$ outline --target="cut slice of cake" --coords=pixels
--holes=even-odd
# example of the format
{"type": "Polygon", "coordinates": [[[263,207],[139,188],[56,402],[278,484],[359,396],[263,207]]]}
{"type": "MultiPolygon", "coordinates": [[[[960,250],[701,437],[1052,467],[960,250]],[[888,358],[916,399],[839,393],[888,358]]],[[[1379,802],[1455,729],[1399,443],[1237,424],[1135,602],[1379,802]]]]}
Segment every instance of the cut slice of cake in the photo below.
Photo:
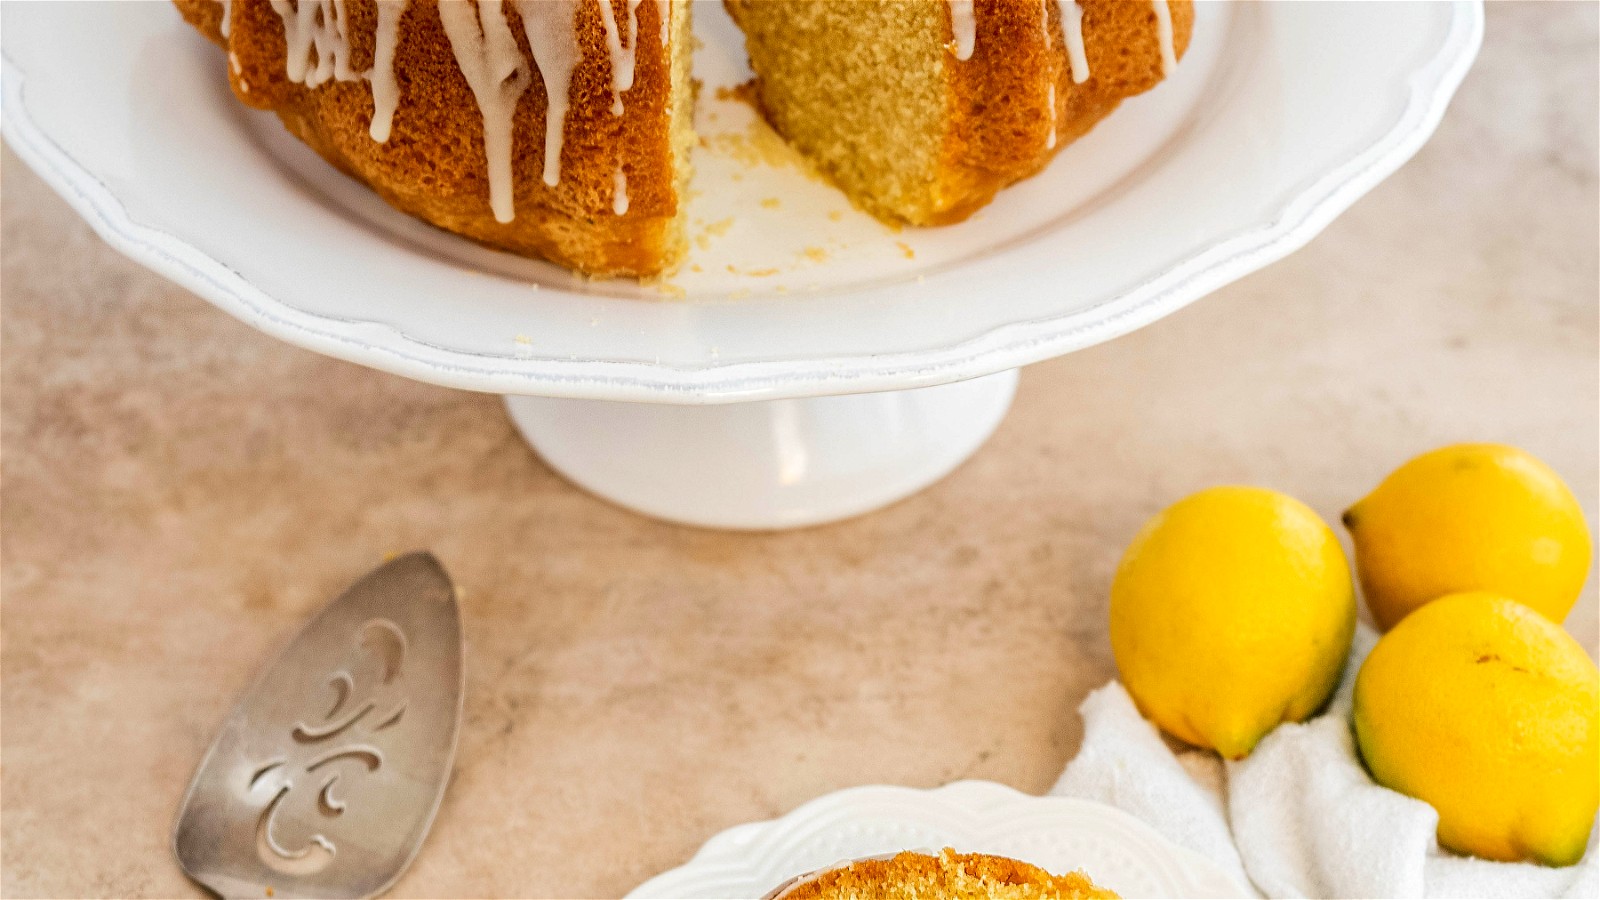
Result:
{"type": "Polygon", "coordinates": [[[724,0],[745,35],[760,108],[771,125],[864,209],[886,220],[921,225],[956,223],[989,202],[1000,188],[1039,171],[1059,149],[1081,136],[1125,99],[1159,84],[1187,49],[1193,24],[1193,5],[1186,0],[724,0]]]}
{"type": "MultiPolygon", "coordinates": [[[[185,19],[226,50],[229,83],[241,102],[275,112],[291,133],[403,212],[482,243],[594,275],[649,276],[671,271],[684,256],[693,99],[689,0],[174,0],[185,19]]],[[[959,221],[990,200],[999,188],[1039,170],[1057,150],[1085,132],[1123,99],[1157,84],[1187,48],[1194,16],[1190,0],[725,0],[745,34],[761,107],[771,123],[863,208],[890,221],[929,225],[959,221]]]]}
{"type": "Polygon", "coordinates": [[[1081,900],[1116,898],[1117,894],[1096,886],[1080,871],[1057,877],[1038,867],[1004,857],[980,854],[959,854],[948,847],[936,856],[909,851],[886,858],[863,859],[791,880],[768,895],[768,900],[1081,900]]]}
{"type": "Polygon", "coordinates": [[[649,276],[672,269],[686,250],[684,223],[692,130],[690,3],[685,0],[174,0],[185,19],[227,51],[229,82],[241,102],[275,112],[289,130],[335,166],[368,185],[392,206],[447,230],[495,247],[546,259],[591,275],[649,276]]]}

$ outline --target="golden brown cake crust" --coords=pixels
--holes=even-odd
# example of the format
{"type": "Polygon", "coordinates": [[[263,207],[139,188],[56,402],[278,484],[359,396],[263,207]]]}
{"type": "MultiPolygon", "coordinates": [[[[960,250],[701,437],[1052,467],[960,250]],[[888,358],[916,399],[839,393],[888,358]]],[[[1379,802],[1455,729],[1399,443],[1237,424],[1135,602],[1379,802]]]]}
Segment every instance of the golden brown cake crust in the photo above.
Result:
{"type": "MultiPolygon", "coordinates": [[[[387,143],[369,137],[373,98],[367,82],[331,80],[312,90],[289,80],[285,65],[286,41],[282,22],[268,0],[233,0],[229,35],[221,35],[221,4],[211,0],[174,0],[184,18],[230,53],[229,76],[236,97],[251,106],[276,112],[289,130],[338,168],[363,182],[399,210],[482,243],[596,275],[653,275],[671,268],[684,251],[679,216],[683,175],[674,152],[673,118],[689,112],[673,95],[673,48],[661,45],[658,4],[640,3],[634,88],[624,93],[624,114],[613,116],[610,59],[598,0],[582,0],[575,28],[583,59],[573,73],[558,185],[543,182],[546,96],[539,76],[521,96],[513,121],[513,221],[498,223],[491,212],[482,115],[441,23],[437,0],[410,0],[400,21],[395,68],[401,96],[387,143]],[[626,174],[627,212],[621,216],[613,210],[618,166],[626,174]]],[[[372,66],[377,15],[376,0],[346,0],[353,68],[364,70],[372,66]]],[[[502,7],[525,59],[533,59],[514,3],[502,7]]],[[[687,21],[674,21],[673,46],[687,38],[687,21]]],[[[688,4],[674,3],[674,20],[688,17],[688,4]]]]}
{"type": "Polygon", "coordinates": [[[775,900],[880,900],[892,898],[987,900],[1115,900],[1117,894],[1097,886],[1081,871],[1056,876],[1036,866],[1004,857],[981,854],[959,854],[947,847],[937,856],[908,851],[886,859],[865,859],[802,878],[774,893],[775,900]]]}
{"type": "MultiPolygon", "coordinates": [[[[989,202],[999,189],[1040,171],[1061,149],[1085,134],[1124,100],[1152,88],[1164,79],[1154,3],[1143,0],[1081,0],[1083,37],[1091,77],[1080,85],[1072,80],[1057,2],[1043,2],[1050,38],[1040,26],[1041,3],[1037,0],[975,0],[976,40],[972,57],[964,61],[945,54],[951,94],[951,126],[946,139],[939,183],[942,210],[922,225],[959,222],[989,202]],[[1056,133],[1053,147],[1049,138],[1052,125],[1056,133]]],[[[1189,46],[1193,27],[1192,0],[1169,0],[1174,49],[1180,60],[1189,46]]]]}
{"type": "Polygon", "coordinates": [[[1085,133],[1127,98],[1156,86],[1164,77],[1157,7],[1170,14],[1175,56],[1186,53],[1193,27],[1193,3],[1183,0],[1077,0],[1090,76],[1082,84],[1073,81],[1059,0],[975,0],[966,17],[976,27],[969,57],[959,59],[950,0],[833,0],[842,10],[876,5],[896,7],[896,15],[870,14],[844,23],[825,15],[795,16],[783,0],[723,0],[742,30],[757,78],[758,105],[768,122],[806,153],[865,210],[890,221],[934,226],[963,220],[990,201],[999,189],[1041,170],[1058,151],[1085,133]],[[892,113],[870,105],[865,122],[851,97],[876,85],[898,99],[892,113]],[[932,85],[938,95],[926,103],[923,89],[932,85]],[[873,24],[852,31],[855,20],[873,24]],[[884,159],[898,162],[886,173],[884,159]]]}

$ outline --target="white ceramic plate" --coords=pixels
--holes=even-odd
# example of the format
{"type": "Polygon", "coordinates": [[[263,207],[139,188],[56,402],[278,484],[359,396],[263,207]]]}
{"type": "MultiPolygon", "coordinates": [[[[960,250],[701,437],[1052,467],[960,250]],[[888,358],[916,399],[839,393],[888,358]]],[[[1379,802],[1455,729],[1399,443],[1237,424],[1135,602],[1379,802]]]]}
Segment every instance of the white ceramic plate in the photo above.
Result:
{"type": "Polygon", "coordinates": [[[487,251],[396,214],[285,136],[273,117],[240,107],[225,87],[223,56],[159,2],[4,3],[3,109],[5,138],[114,246],[269,334],[312,349],[429,382],[500,393],[688,403],[826,395],[942,384],[996,372],[1094,344],[1146,324],[1298,247],[1415,152],[1434,128],[1482,39],[1481,6],[1460,2],[1199,4],[1194,44],[1172,79],[1124,107],[1060,156],[1045,173],[1007,191],[971,221],[942,229],[890,232],[788,162],[737,101],[718,99],[717,88],[746,78],[739,37],[717,2],[696,4],[705,149],[696,153],[695,256],[659,301],[660,288],[576,279],[553,267],[487,251]]]}
{"type": "Polygon", "coordinates": [[[932,790],[876,786],[849,789],[819,798],[778,819],[735,827],[711,838],[687,864],[650,880],[628,896],[635,898],[759,898],[788,879],[847,860],[911,849],[933,852],[948,845],[960,852],[983,852],[1013,857],[1059,873],[1081,868],[1097,883],[1127,897],[1246,897],[1255,895],[1201,856],[1170,842],[1134,817],[1105,805],[1067,798],[1030,796],[991,782],[963,781],[932,790]]]}

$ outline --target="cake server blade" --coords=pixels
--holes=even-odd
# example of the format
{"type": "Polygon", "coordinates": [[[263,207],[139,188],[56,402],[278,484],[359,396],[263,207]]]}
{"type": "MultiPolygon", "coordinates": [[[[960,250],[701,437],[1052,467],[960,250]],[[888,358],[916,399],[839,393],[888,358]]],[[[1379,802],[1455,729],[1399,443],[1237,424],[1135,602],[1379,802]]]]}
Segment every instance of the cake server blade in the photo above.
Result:
{"type": "Polygon", "coordinates": [[[434,818],[450,773],[461,716],[464,680],[462,632],[454,588],[441,564],[429,553],[412,553],[380,566],[332,601],[309,622],[239,701],[200,765],[185,796],[173,836],[174,852],[187,875],[223,897],[367,897],[394,883],[414,857],[434,818]]]}

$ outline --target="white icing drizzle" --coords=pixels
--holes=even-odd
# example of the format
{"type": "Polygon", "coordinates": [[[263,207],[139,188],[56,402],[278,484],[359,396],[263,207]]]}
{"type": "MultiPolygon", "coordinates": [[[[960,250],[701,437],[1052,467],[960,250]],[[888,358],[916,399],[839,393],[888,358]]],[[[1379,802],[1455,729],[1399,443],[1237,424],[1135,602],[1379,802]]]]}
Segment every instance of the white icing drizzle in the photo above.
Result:
{"type": "Polygon", "coordinates": [[[970,59],[974,52],[976,40],[976,20],[974,8],[974,0],[947,0],[951,18],[952,32],[954,38],[956,59],[964,61],[970,59]]]}
{"type": "Polygon", "coordinates": [[[629,208],[629,199],[627,191],[627,182],[626,173],[619,164],[614,176],[614,192],[613,209],[615,214],[619,216],[626,214],[629,208]]]}
{"type": "Polygon", "coordinates": [[[611,64],[613,100],[612,114],[619,116],[623,113],[622,93],[632,88],[634,81],[637,45],[638,23],[637,8],[642,0],[626,0],[626,8],[628,31],[626,43],[623,39],[614,10],[616,0],[598,0],[606,32],[611,64]]]}
{"type": "MultiPolygon", "coordinates": [[[[482,117],[491,210],[500,223],[514,220],[512,165],[514,112],[537,70],[544,84],[547,100],[543,181],[551,187],[559,183],[565,123],[569,112],[571,78],[582,56],[576,20],[582,0],[514,0],[533,56],[532,68],[522,54],[503,8],[503,0],[447,0],[438,4],[440,18],[456,61],[471,90],[482,117]]],[[[287,48],[285,68],[290,80],[314,89],[330,80],[370,82],[374,104],[369,134],[377,142],[388,141],[401,94],[395,68],[400,23],[410,0],[378,0],[372,69],[353,70],[346,0],[269,0],[283,24],[287,48]]],[[[625,0],[626,23],[617,21],[617,0],[599,0],[610,56],[614,116],[624,112],[622,94],[634,87],[641,0],[625,0]]],[[[971,0],[950,0],[952,7],[964,7],[964,25],[958,25],[958,57],[970,58],[975,37],[971,0]]],[[[619,167],[614,176],[613,211],[622,216],[629,208],[626,173],[619,167]]],[[[661,46],[670,44],[671,0],[656,0],[661,46]]],[[[228,33],[232,0],[219,0],[224,6],[222,31],[228,33]]]]}
{"type": "Polygon", "coordinates": [[[363,76],[350,68],[350,48],[345,0],[299,0],[298,4],[285,0],[271,0],[271,5],[282,20],[287,44],[286,69],[291,81],[315,88],[333,78],[348,82],[363,76]]]}
{"type": "Polygon", "coordinates": [[[518,101],[533,79],[501,8],[501,0],[480,0],[475,4],[454,0],[438,4],[440,17],[457,62],[473,93],[482,117],[491,209],[498,223],[510,222],[515,217],[511,165],[513,119],[518,101]]]}
{"type": "MultiPolygon", "coordinates": [[[[1090,77],[1090,71],[1086,53],[1082,27],[1083,17],[1083,10],[1078,0],[1058,0],[1065,45],[1072,77],[1074,83],[1082,83],[1090,77]]],[[[1153,0],[1163,4],[1165,0],[1153,0]]]]}
{"type": "Polygon", "coordinates": [[[1177,64],[1174,42],[1174,33],[1169,0],[1152,0],[1157,22],[1158,37],[1161,49],[1162,73],[1164,77],[1170,74],[1177,64]]]}
{"type": "Polygon", "coordinates": [[[366,74],[371,86],[374,108],[369,130],[370,138],[381,143],[386,142],[391,134],[393,117],[398,106],[400,91],[394,68],[395,53],[397,48],[399,24],[409,0],[376,0],[377,10],[373,66],[366,74]]]}
{"type": "Polygon", "coordinates": [[[231,24],[232,0],[218,0],[222,8],[222,13],[219,27],[219,31],[222,37],[226,38],[230,36],[231,24]]]}
{"type": "MultiPolygon", "coordinates": [[[[1047,111],[1050,127],[1046,145],[1046,149],[1053,149],[1057,142],[1057,119],[1055,81],[1053,77],[1048,85],[1047,111]]],[[[1047,50],[1053,43],[1048,13],[1051,0],[1041,0],[1040,6],[1041,12],[1041,29],[1043,41],[1047,50]]]]}
{"type": "MultiPolygon", "coordinates": [[[[1082,27],[1082,8],[1077,0],[1055,0],[1060,15],[1065,50],[1068,60],[1069,71],[1075,84],[1084,82],[1089,76],[1089,68],[1084,47],[1082,27]]],[[[1056,82],[1052,80],[1048,88],[1048,112],[1050,127],[1045,149],[1054,149],[1058,142],[1056,90],[1056,82]]],[[[1048,10],[1052,0],[1041,0],[1041,18],[1046,48],[1053,44],[1053,36],[1049,26],[1048,10]]]]}
{"type": "Polygon", "coordinates": [[[578,10],[577,0],[517,0],[517,9],[521,16],[524,30],[547,95],[546,128],[542,177],[546,185],[559,184],[565,122],[570,103],[569,96],[571,76],[581,56],[581,49],[577,42],[575,20],[578,10]]]}
{"type": "Polygon", "coordinates": [[[283,24],[287,47],[286,72],[291,81],[315,88],[332,79],[343,81],[368,80],[371,84],[374,109],[368,133],[375,141],[386,142],[390,134],[393,116],[399,100],[399,87],[393,70],[399,23],[409,0],[378,0],[373,67],[365,72],[352,69],[348,15],[345,0],[271,0],[271,5],[283,24]]]}
{"type": "Polygon", "coordinates": [[[1048,90],[1048,103],[1050,122],[1050,130],[1047,138],[1046,149],[1052,149],[1056,146],[1058,138],[1057,129],[1056,90],[1055,83],[1050,83],[1048,90]]]}

